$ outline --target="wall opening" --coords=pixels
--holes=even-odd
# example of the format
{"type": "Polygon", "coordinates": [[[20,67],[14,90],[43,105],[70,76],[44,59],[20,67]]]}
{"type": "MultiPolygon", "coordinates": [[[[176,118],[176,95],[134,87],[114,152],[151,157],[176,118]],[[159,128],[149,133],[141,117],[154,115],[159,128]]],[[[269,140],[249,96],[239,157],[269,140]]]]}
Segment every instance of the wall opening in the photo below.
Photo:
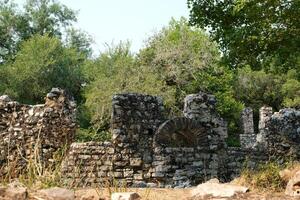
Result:
{"type": "Polygon", "coordinates": [[[155,135],[154,139],[155,143],[161,146],[168,147],[191,147],[202,146],[207,143],[207,127],[203,126],[201,122],[196,120],[183,117],[178,117],[180,118],[175,118],[167,121],[160,125],[155,135]]]}

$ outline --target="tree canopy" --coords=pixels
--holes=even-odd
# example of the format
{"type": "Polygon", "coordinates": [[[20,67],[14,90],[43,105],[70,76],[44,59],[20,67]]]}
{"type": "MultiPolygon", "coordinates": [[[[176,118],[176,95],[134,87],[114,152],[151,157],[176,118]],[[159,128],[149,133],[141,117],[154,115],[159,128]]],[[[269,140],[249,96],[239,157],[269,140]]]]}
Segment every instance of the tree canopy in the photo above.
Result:
{"type": "Polygon", "coordinates": [[[9,0],[0,0],[0,63],[6,62],[10,59],[14,59],[16,53],[19,49],[21,43],[36,34],[43,35],[47,34],[48,36],[61,38],[64,28],[68,28],[72,23],[76,21],[76,13],[72,10],[61,4],[53,0],[28,0],[24,6],[24,9],[21,10],[13,1],[9,0]]]}
{"type": "Polygon", "coordinates": [[[79,95],[80,87],[81,89],[82,77],[80,71],[80,62],[81,56],[75,49],[65,48],[59,39],[47,36],[37,35],[22,43],[20,49],[16,55],[15,61],[10,64],[8,64],[4,67],[7,73],[7,87],[5,91],[16,99],[29,103],[42,102],[45,94],[53,87],[60,87],[66,89],[74,95],[79,95]]]}
{"type": "Polygon", "coordinates": [[[294,69],[298,70],[298,77],[300,69],[299,67],[300,63],[299,61],[300,25],[299,21],[300,15],[300,1],[288,0],[204,0],[188,0],[188,5],[190,9],[190,22],[193,25],[208,29],[213,39],[218,42],[223,53],[225,62],[233,68],[249,65],[256,70],[263,69],[277,73],[286,73],[289,69],[294,69]]]}

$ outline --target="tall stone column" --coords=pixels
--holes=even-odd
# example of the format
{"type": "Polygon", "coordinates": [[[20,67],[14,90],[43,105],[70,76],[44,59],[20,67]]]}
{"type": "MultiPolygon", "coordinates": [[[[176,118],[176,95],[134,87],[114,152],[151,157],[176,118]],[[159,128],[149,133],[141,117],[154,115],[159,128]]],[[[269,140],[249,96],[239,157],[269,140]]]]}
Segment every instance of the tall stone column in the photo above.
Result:
{"type": "Polygon", "coordinates": [[[267,130],[266,127],[267,122],[271,119],[271,117],[273,114],[272,107],[263,106],[259,111],[259,132],[256,139],[258,144],[259,144],[263,147],[267,146],[266,145],[267,130]]]}
{"type": "Polygon", "coordinates": [[[241,113],[241,126],[242,132],[240,135],[240,139],[241,147],[246,149],[251,148],[255,145],[256,139],[256,135],[254,132],[253,112],[253,111],[251,108],[247,107],[246,109],[245,107],[241,113]]]}

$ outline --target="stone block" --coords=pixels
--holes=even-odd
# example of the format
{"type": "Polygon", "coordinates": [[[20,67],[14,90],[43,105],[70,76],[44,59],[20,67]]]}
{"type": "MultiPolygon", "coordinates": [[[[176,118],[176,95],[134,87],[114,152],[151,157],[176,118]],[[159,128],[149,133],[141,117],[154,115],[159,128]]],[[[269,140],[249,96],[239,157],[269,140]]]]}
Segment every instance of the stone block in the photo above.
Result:
{"type": "Polygon", "coordinates": [[[130,166],[132,166],[137,167],[142,165],[142,159],[140,158],[130,158],[130,166]]]}

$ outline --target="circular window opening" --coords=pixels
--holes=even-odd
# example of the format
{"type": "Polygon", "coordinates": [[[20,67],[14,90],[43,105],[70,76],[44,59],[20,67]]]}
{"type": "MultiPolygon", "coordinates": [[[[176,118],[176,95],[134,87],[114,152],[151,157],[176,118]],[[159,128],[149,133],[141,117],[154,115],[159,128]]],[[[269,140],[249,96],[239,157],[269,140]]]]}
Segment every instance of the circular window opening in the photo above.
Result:
{"type": "Polygon", "coordinates": [[[194,147],[202,144],[206,144],[207,142],[207,128],[203,126],[204,125],[200,122],[196,120],[191,119],[182,117],[178,118],[175,118],[167,121],[160,125],[155,135],[154,140],[156,144],[167,147],[194,147]]]}

